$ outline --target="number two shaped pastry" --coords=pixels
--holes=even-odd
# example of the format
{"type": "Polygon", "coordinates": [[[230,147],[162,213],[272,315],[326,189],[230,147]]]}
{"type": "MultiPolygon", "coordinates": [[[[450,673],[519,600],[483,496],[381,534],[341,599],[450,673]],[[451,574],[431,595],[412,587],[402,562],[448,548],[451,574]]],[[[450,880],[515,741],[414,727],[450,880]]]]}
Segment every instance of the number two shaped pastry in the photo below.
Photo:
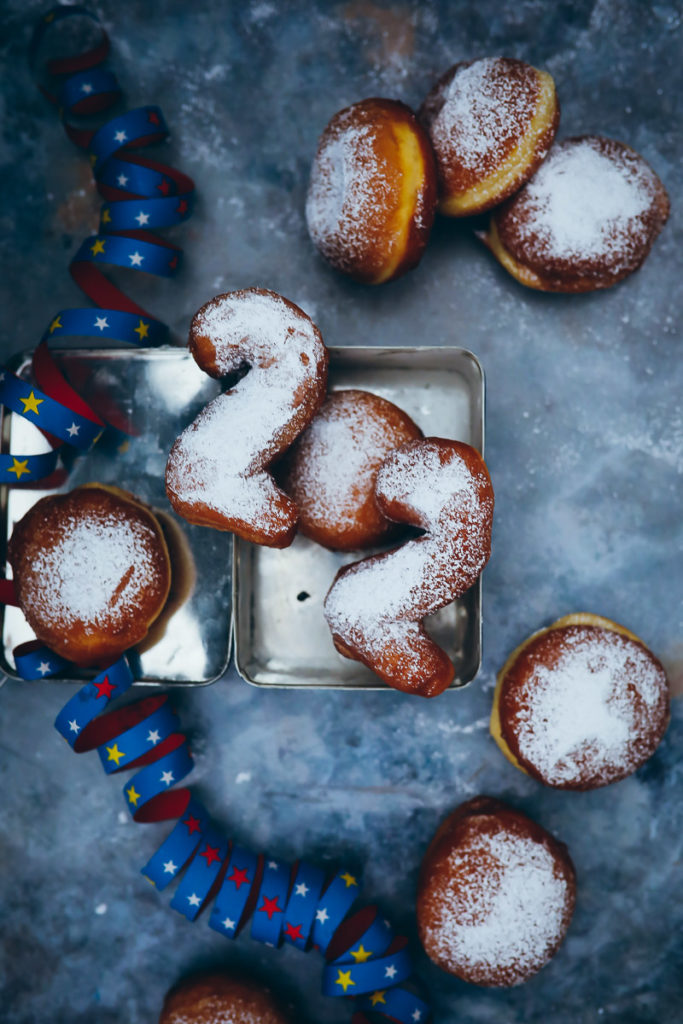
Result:
{"type": "Polygon", "coordinates": [[[326,395],[328,355],[318,328],[299,307],[269,290],[251,289],[219,295],[208,302],[195,314],[190,328],[189,347],[198,365],[214,378],[249,370],[235,385],[208,404],[176,440],[168,458],[166,473],[167,496],[176,512],[190,522],[232,532],[253,542],[283,549],[293,542],[298,522],[298,507],[276,484],[268,468],[287,449],[315,415],[326,395]]]}
{"type": "Polygon", "coordinates": [[[428,437],[401,445],[384,460],[378,473],[375,492],[380,509],[390,519],[423,529],[425,533],[394,549],[346,566],[338,573],[325,601],[325,613],[337,649],[345,656],[363,662],[387,684],[402,691],[429,697],[439,694],[452,683],[455,672],[452,662],[426,631],[422,620],[462,595],[475,582],[489,559],[494,498],[489,473],[483,460],[474,448],[460,442],[428,437]]]}

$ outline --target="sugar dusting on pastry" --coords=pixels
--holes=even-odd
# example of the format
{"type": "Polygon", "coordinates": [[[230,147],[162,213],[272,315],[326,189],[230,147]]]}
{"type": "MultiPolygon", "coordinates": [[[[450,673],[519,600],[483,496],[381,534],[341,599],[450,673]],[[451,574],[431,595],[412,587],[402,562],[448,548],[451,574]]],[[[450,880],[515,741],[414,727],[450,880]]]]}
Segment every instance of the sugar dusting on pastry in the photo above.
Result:
{"type": "Polygon", "coordinates": [[[324,389],[325,350],[318,331],[310,318],[275,294],[254,290],[221,296],[206,305],[194,319],[193,332],[212,341],[216,371],[223,376],[248,366],[248,373],[232,390],[210,402],[174,444],[167,467],[167,485],[170,499],[191,506],[197,504],[256,529],[286,528],[292,514],[278,499],[279,492],[266,469],[278,453],[308,422],[324,389]]]}
{"type": "Polygon", "coordinates": [[[628,774],[651,753],[658,742],[659,730],[653,731],[653,722],[666,714],[666,678],[661,668],[645,648],[618,632],[569,626],[563,633],[559,656],[552,664],[545,664],[535,657],[533,668],[516,691],[517,709],[510,724],[516,736],[522,758],[531,763],[549,784],[558,785],[578,779],[603,784],[628,774]]]}
{"type": "Polygon", "coordinates": [[[647,240],[648,228],[644,218],[650,209],[656,190],[656,177],[647,164],[634,152],[617,144],[606,146],[599,139],[588,137],[561,143],[552,150],[547,160],[526,187],[520,201],[519,232],[521,240],[552,258],[571,260],[591,259],[609,254],[615,259],[624,258],[647,240]]]}
{"type": "Polygon", "coordinates": [[[420,436],[420,431],[404,412],[383,398],[367,392],[350,389],[332,393],[288,456],[285,475],[285,487],[301,509],[301,531],[321,543],[351,549],[376,543],[390,530],[390,523],[381,515],[374,498],[375,479],[382,460],[394,449],[406,441],[420,436]]]}
{"type": "Polygon", "coordinates": [[[484,984],[494,974],[506,985],[519,984],[551,957],[564,934],[571,900],[567,879],[557,870],[556,859],[544,844],[528,837],[501,830],[490,833],[491,816],[480,819],[487,824],[485,829],[478,829],[476,819],[469,819],[468,842],[455,846],[448,858],[446,875],[429,892],[430,924],[424,930],[423,941],[431,957],[445,969],[465,975],[474,982],[480,974],[484,984]]]}
{"type": "Polygon", "coordinates": [[[432,438],[403,445],[386,459],[377,475],[376,493],[383,509],[395,501],[408,513],[401,519],[429,531],[387,553],[352,564],[338,576],[325,601],[325,614],[332,633],[382,674],[390,675],[405,688],[419,692],[431,670],[429,648],[433,646],[424,636],[420,620],[456,599],[476,581],[489,556],[493,499],[488,478],[483,466],[473,471],[459,452],[452,448],[445,457],[441,443],[432,438]]]}
{"type": "Polygon", "coordinates": [[[28,607],[53,628],[69,628],[76,623],[83,623],[86,632],[100,630],[105,622],[114,626],[137,609],[140,593],[148,584],[155,568],[154,550],[158,543],[157,535],[151,526],[138,520],[126,522],[111,514],[86,514],[70,517],[63,523],[59,538],[49,547],[36,552],[30,567],[22,567],[23,598],[28,607]]]}
{"type": "Polygon", "coordinates": [[[430,125],[430,132],[438,148],[447,149],[451,158],[463,168],[481,173],[489,173],[507,149],[523,135],[531,122],[539,92],[539,86],[535,70],[528,65],[502,58],[483,58],[459,69],[441,91],[439,97],[440,109],[430,125]]]}
{"type": "Polygon", "coordinates": [[[336,251],[338,237],[342,236],[349,251],[360,256],[369,243],[372,231],[372,215],[377,207],[377,196],[390,196],[391,180],[387,173],[386,159],[381,157],[376,150],[372,125],[356,125],[352,109],[338,115],[334,133],[326,137],[313,165],[306,206],[306,214],[309,231],[314,242],[325,256],[336,251]]]}

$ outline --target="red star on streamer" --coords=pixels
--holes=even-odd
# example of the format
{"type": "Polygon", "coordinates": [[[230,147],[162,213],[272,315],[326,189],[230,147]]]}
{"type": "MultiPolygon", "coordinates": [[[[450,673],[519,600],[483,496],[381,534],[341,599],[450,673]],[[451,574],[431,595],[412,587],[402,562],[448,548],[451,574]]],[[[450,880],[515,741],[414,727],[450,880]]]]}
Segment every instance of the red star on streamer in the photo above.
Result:
{"type": "Polygon", "coordinates": [[[97,690],[97,699],[106,696],[107,698],[111,697],[115,689],[115,686],[109,682],[108,676],[107,676],[100,682],[95,681],[94,685],[97,690]]]}
{"type": "Polygon", "coordinates": [[[287,937],[293,941],[305,939],[302,933],[302,925],[298,924],[295,928],[291,923],[286,923],[285,928],[285,933],[287,937]]]}
{"type": "Polygon", "coordinates": [[[157,113],[153,111],[151,111],[148,116],[148,121],[155,125],[159,125],[160,121],[159,117],[157,113]]]}
{"type": "Polygon", "coordinates": [[[188,207],[188,203],[185,199],[181,199],[178,204],[177,209],[176,207],[176,212],[183,214],[187,211],[188,207]]]}
{"type": "Polygon", "coordinates": [[[167,179],[164,178],[156,187],[163,195],[167,195],[170,191],[170,185],[167,179]]]}
{"type": "Polygon", "coordinates": [[[263,900],[263,907],[259,908],[259,912],[263,912],[267,914],[270,921],[275,913],[281,913],[282,911],[278,904],[278,897],[270,898],[264,895],[263,900]]]}
{"type": "Polygon", "coordinates": [[[178,263],[178,258],[176,254],[169,262],[169,266],[172,270],[176,268],[178,263]]]}
{"type": "Polygon", "coordinates": [[[196,818],[189,814],[188,818],[183,820],[183,824],[187,825],[188,831],[190,835],[196,832],[200,832],[200,821],[196,818]]]}
{"type": "Polygon", "coordinates": [[[239,890],[242,884],[248,884],[250,880],[249,881],[247,870],[234,867],[232,874],[228,879],[229,881],[233,881],[237,890],[239,890]]]}
{"type": "Polygon", "coordinates": [[[220,861],[219,848],[213,848],[207,843],[206,849],[200,853],[200,856],[205,857],[207,866],[211,866],[212,863],[220,861]]]}

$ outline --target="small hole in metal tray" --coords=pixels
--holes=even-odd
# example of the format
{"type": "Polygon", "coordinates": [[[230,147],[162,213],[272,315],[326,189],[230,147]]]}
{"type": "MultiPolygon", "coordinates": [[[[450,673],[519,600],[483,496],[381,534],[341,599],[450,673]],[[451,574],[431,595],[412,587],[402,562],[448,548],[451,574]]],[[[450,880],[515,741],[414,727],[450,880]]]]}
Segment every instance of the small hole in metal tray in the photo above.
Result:
{"type": "Polygon", "coordinates": [[[311,595],[307,591],[302,591],[297,594],[297,601],[304,602],[309,599],[311,595]]]}

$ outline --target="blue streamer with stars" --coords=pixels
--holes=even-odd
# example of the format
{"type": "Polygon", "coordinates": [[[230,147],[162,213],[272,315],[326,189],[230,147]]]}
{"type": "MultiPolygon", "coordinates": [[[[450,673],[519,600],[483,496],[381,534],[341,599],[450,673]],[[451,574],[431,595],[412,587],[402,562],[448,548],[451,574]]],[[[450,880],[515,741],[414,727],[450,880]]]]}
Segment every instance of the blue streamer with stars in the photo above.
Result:
{"type": "MultiPolygon", "coordinates": [[[[127,691],[134,681],[128,660],[124,656],[80,689],[66,704],[56,717],[55,727],[77,753],[97,749],[103,768],[109,774],[138,769],[123,787],[125,803],[137,821],[175,820],[175,826],[141,872],[159,890],[178,880],[170,906],[193,922],[215,894],[208,926],[226,937],[235,938],[251,914],[251,938],[275,947],[285,940],[303,950],[315,948],[328,955],[321,982],[324,995],[358,997],[353,1024],[363,1024],[366,1010],[401,1024],[429,1021],[429,1005],[405,984],[414,972],[405,939],[396,936],[388,922],[378,914],[351,913],[360,890],[358,879],[348,870],[336,873],[326,885],[322,869],[302,861],[293,866],[268,855],[258,855],[228,840],[190,790],[174,788],[192,770],[192,758],[174,712],[168,706],[165,695],[144,699],[112,711],[109,704],[127,691]]],[[[45,678],[69,667],[45,647],[33,647],[24,657],[15,651],[18,672],[24,678],[45,678]]]]}
{"type": "Polygon", "coordinates": [[[130,298],[103,275],[102,265],[112,265],[170,278],[180,269],[181,250],[151,233],[150,229],[166,228],[185,221],[192,213],[195,183],[181,172],[131,152],[167,139],[168,129],[159,106],[151,105],[119,113],[95,130],[78,127],[78,117],[103,113],[119,101],[121,93],[115,74],[101,66],[109,53],[109,40],[95,13],[80,5],[54,7],[38,22],[29,47],[29,65],[38,79],[45,71],[51,84],[38,83],[42,93],[57,106],[68,138],[88,154],[96,185],[104,200],[98,234],[83,241],[70,264],[71,276],[96,307],[61,310],[45,329],[38,351],[43,351],[33,370],[41,391],[0,368],[0,402],[43,430],[53,450],[42,454],[0,454],[0,483],[21,486],[49,476],[57,467],[59,448],[64,444],[85,452],[96,442],[105,425],[97,414],[68,387],[47,349],[47,343],[69,336],[114,340],[134,346],[155,346],[169,341],[169,328],[130,298]],[[76,17],[86,19],[98,36],[91,50],[39,66],[39,52],[44,36],[60,22],[76,17]]]}

